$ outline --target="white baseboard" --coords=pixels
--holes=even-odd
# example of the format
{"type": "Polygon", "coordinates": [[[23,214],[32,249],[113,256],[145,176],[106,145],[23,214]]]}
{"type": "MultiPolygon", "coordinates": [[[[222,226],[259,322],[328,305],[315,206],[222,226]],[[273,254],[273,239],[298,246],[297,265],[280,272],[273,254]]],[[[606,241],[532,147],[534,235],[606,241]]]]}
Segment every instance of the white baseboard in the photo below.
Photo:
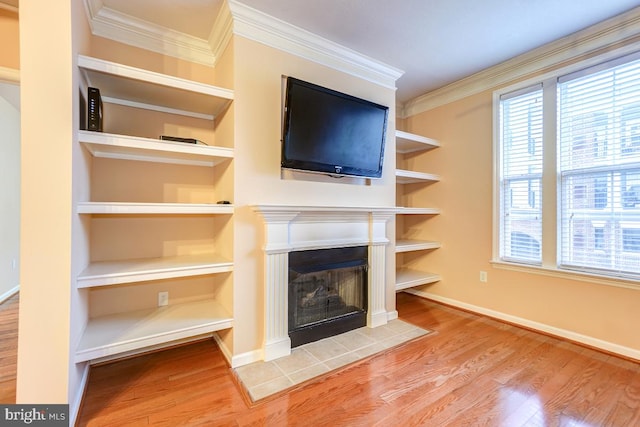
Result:
{"type": "Polygon", "coordinates": [[[236,368],[242,366],[261,361],[263,360],[263,353],[262,349],[258,350],[254,350],[237,355],[232,358],[232,362],[231,364],[232,368],[236,368]]]}
{"type": "Polygon", "coordinates": [[[640,350],[623,346],[596,338],[534,321],[463,302],[427,292],[411,289],[406,289],[405,292],[428,299],[483,315],[501,320],[527,328],[582,344],[611,353],[636,360],[640,360],[640,350]]]}
{"type": "Polygon", "coordinates": [[[85,363],[84,369],[80,383],[78,388],[80,392],[76,393],[75,401],[70,402],[69,409],[69,426],[75,426],[79,412],[86,389],[88,381],[90,369],[90,363],[85,363]]]}
{"type": "Polygon", "coordinates": [[[262,360],[262,350],[256,350],[233,356],[231,351],[227,347],[217,334],[214,334],[214,339],[218,345],[222,352],[229,365],[233,368],[235,368],[262,360]]]}
{"type": "Polygon", "coordinates": [[[388,314],[385,310],[374,313],[367,313],[367,326],[374,328],[383,325],[387,324],[388,320],[388,314]]]}
{"type": "Polygon", "coordinates": [[[397,310],[393,310],[395,311],[387,312],[387,321],[389,321],[393,320],[398,319],[399,315],[397,310]]]}
{"type": "Polygon", "coordinates": [[[221,339],[217,333],[214,333],[212,337],[220,349],[223,355],[223,356],[229,365],[233,367],[232,362],[232,353],[224,343],[221,339]]]}
{"type": "Polygon", "coordinates": [[[11,297],[15,294],[19,292],[20,287],[19,285],[15,286],[15,287],[0,295],[0,303],[2,303],[11,297]]]}

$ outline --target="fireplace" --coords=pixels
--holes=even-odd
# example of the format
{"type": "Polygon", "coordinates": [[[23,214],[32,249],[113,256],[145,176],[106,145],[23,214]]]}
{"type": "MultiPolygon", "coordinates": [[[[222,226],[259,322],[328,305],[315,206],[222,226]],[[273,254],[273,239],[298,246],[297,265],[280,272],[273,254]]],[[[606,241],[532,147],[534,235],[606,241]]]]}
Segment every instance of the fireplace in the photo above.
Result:
{"type": "MultiPolygon", "coordinates": [[[[354,261],[354,265],[329,266],[331,278],[340,273],[359,276],[363,282],[363,305],[355,310],[350,309],[341,315],[333,316],[339,318],[365,316],[366,326],[372,328],[386,324],[389,319],[397,317],[397,312],[386,310],[387,283],[393,285],[393,277],[388,277],[386,245],[390,242],[386,236],[387,221],[395,216],[395,208],[375,207],[297,206],[274,205],[257,205],[252,208],[262,216],[265,225],[264,266],[264,339],[261,359],[268,361],[289,355],[296,337],[290,337],[290,323],[296,321],[289,318],[289,300],[296,297],[295,292],[289,290],[290,277],[306,275],[301,293],[312,294],[300,296],[309,305],[314,294],[325,298],[324,305],[358,306],[355,301],[348,301],[340,294],[342,302],[336,299],[333,288],[313,286],[305,282],[328,282],[328,277],[312,271],[317,267],[297,266],[292,274],[290,270],[291,254],[295,265],[297,254],[309,251],[317,252],[317,257],[339,248],[355,249],[366,254],[365,261],[358,265],[351,257],[337,257],[354,261]]],[[[309,310],[298,326],[313,330],[317,321],[309,310]]],[[[340,279],[344,288],[348,289],[355,278],[340,279]]],[[[353,258],[363,258],[359,254],[353,258]]],[[[393,269],[388,274],[393,275],[393,269]]]]}
{"type": "Polygon", "coordinates": [[[289,334],[292,348],[297,346],[366,326],[367,297],[368,248],[364,246],[356,247],[336,248],[289,252],[288,319],[289,334]]]}

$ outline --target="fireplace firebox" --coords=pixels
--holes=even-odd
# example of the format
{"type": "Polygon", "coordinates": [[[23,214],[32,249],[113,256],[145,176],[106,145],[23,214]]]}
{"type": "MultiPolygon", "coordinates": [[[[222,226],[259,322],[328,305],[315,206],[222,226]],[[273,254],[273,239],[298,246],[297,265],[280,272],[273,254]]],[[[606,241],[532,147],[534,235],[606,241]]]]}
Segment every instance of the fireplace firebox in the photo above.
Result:
{"type": "Polygon", "coordinates": [[[289,252],[288,314],[289,336],[291,340],[291,346],[295,347],[365,326],[367,321],[367,290],[368,248],[364,246],[300,251],[289,252]]]}

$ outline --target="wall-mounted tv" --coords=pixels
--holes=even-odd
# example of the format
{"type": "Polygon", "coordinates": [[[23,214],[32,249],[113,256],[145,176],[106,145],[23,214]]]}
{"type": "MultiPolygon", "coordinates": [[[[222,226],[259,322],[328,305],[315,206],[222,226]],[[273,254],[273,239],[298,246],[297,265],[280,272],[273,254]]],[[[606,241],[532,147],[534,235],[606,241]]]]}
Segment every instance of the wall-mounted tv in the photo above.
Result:
{"type": "Polygon", "coordinates": [[[381,178],[382,171],[388,111],[388,107],[294,78],[288,76],[286,86],[281,163],[282,168],[327,174],[333,176],[351,176],[371,178],[381,178]]]}

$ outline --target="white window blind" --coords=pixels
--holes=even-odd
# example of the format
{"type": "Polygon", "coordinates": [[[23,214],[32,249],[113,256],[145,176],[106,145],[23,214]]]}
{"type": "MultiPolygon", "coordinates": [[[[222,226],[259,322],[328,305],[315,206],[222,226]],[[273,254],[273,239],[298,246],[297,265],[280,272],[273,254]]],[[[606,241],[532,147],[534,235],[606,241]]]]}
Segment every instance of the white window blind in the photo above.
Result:
{"type": "Polygon", "coordinates": [[[500,99],[500,254],[501,260],[541,264],[542,221],[541,182],[543,169],[542,136],[543,117],[542,112],[542,88],[540,84],[514,93],[502,95],[500,99]]]}
{"type": "Polygon", "coordinates": [[[563,77],[558,80],[558,135],[560,214],[560,248],[559,263],[561,267],[601,273],[617,276],[637,276],[640,271],[640,60],[626,60],[563,77]]]}

